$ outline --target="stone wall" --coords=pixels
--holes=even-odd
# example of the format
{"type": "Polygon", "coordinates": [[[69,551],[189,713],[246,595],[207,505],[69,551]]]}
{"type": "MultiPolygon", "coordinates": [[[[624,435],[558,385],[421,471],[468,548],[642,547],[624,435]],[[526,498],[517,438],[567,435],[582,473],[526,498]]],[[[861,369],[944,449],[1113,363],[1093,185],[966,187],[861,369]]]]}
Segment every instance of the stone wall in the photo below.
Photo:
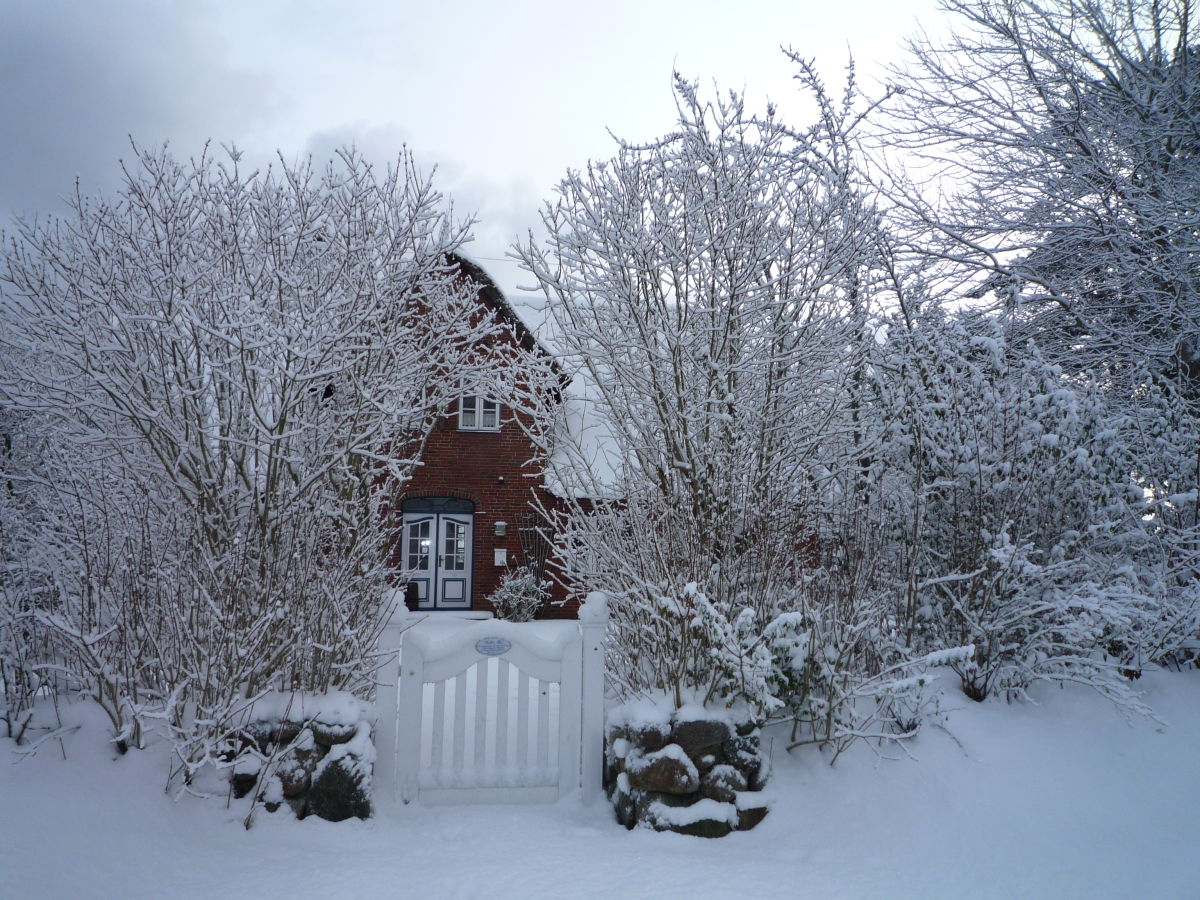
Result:
{"type": "Polygon", "coordinates": [[[270,813],[287,804],[298,819],[313,815],[332,821],[340,821],[351,817],[368,818],[371,814],[371,770],[375,755],[370,723],[364,719],[351,723],[335,721],[272,719],[253,723],[248,730],[248,745],[233,767],[231,774],[231,789],[235,798],[245,797],[257,791],[256,797],[270,813]]]}
{"type": "Polygon", "coordinates": [[[752,723],[735,724],[719,716],[710,718],[701,711],[691,713],[687,711],[659,720],[623,716],[618,709],[607,730],[605,784],[620,824],[706,837],[721,837],[735,830],[749,830],[763,820],[769,810],[763,789],[769,776],[769,760],[762,750],[759,729],[752,723]]]}

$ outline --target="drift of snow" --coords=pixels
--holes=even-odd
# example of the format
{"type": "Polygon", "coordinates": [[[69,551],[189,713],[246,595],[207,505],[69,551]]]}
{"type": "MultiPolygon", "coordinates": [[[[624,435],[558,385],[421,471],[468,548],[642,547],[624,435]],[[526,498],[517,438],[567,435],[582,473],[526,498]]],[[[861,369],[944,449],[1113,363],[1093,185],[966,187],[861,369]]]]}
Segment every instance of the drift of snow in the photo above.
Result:
{"type": "Polygon", "coordinates": [[[1200,779],[1195,748],[1200,745],[1200,671],[1148,673],[1137,683],[1147,701],[1172,725],[1164,730],[1140,719],[1129,725],[1095,692],[1077,687],[1033,689],[1038,704],[950,702],[948,733],[928,727],[908,745],[915,758],[881,762],[864,742],[849,749],[832,769],[811,747],[786,755],[786,733],[776,736],[770,816],[753,831],[712,840],[617,826],[608,803],[584,808],[574,796],[552,806],[385,807],[369,821],[295,821],[288,813],[258,814],[250,832],[242,829],[243,807],[187,797],[176,803],[160,790],[166,765],[162,745],[113,759],[102,714],[87,705],[66,706],[64,724],[85,726],[63,739],[65,762],[55,739],[18,763],[11,741],[0,740],[0,896],[54,898],[109,896],[126,898],[395,896],[561,898],[662,897],[927,898],[965,894],[982,899],[1022,897],[1089,898],[1194,897],[1200,880],[1200,779]]]}

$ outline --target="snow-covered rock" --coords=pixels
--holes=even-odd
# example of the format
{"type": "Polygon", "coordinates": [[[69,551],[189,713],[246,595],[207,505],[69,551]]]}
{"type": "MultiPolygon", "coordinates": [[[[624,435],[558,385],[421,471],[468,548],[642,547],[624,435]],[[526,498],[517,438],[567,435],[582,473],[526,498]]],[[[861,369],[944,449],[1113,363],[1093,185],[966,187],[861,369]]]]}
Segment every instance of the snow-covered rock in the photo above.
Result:
{"type": "Polygon", "coordinates": [[[771,769],[762,751],[758,729],[741,714],[730,710],[710,710],[693,703],[673,711],[668,704],[652,698],[639,700],[610,711],[606,733],[606,782],[619,824],[707,837],[720,837],[734,830],[749,830],[765,817],[769,801],[760,793],[771,769]]]}

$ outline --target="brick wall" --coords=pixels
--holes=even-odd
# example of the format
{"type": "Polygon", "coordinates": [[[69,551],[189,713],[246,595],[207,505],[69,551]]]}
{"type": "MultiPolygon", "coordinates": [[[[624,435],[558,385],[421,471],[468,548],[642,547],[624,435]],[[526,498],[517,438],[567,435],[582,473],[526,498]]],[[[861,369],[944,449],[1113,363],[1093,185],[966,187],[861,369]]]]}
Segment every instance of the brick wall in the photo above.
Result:
{"type": "MultiPolygon", "coordinates": [[[[532,503],[536,497],[545,509],[555,509],[555,501],[542,486],[541,467],[534,463],[538,451],[515,420],[513,410],[503,407],[500,431],[459,431],[457,406],[433,429],[418,467],[405,491],[405,497],[453,497],[474,502],[472,609],[490,611],[487,597],[497,588],[506,568],[511,570],[529,562],[522,538],[522,528],[542,523],[532,503]],[[507,567],[495,565],[495,550],[507,550],[507,567]],[[496,521],[508,523],[506,536],[495,535],[496,521]]],[[[457,256],[449,257],[459,267],[461,276],[479,287],[479,303],[501,328],[471,352],[484,359],[493,358],[498,366],[520,365],[530,358],[545,360],[548,356],[503,297],[498,288],[481,268],[457,256]]],[[[567,591],[555,584],[546,617],[575,617],[579,600],[567,601],[567,591]]],[[[396,533],[401,534],[400,512],[396,512],[396,533]]],[[[395,564],[401,564],[398,546],[395,564]]]]}
{"type": "MultiPolygon", "coordinates": [[[[540,466],[527,464],[536,457],[536,449],[513,419],[513,413],[505,408],[502,413],[501,431],[458,431],[457,412],[442,420],[431,434],[421,461],[406,491],[406,497],[452,497],[469,500],[475,504],[473,554],[472,609],[491,611],[486,598],[498,585],[506,567],[495,565],[494,550],[506,549],[509,570],[528,563],[520,528],[541,523],[531,504],[536,494],[549,509],[554,500],[542,486],[540,466]],[[507,535],[495,535],[495,522],[507,522],[507,535]]],[[[574,617],[577,612],[577,599],[564,606],[553,604],[547,609],[546,617],[574,617]]],[[[553,600],[559,603],[567,599],[563,589],[555,584],[553,600]]]]}

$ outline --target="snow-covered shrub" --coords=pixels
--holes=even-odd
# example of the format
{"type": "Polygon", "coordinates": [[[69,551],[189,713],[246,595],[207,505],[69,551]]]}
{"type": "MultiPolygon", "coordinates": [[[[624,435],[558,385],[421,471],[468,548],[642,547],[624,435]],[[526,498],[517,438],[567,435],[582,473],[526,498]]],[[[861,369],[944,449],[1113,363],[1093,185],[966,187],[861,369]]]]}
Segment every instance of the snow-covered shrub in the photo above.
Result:
{"type": "Polygon", "coordinates": [[[523,566],[507,572],[502,576],[499,586],[487,598],[497,618],[517,622],[531,622],[542,608],[549,596],[550,582],[539,578],[536,572],[530,567],[523,566]]]}
{"type": "Polygon", "coordinates": [[[394,536],[385,516],[418,460],[425,436],[461,387],[445,371],[487,387],[504,367],[474,351],[498,327],[463,281],[451,255],[467,237],[467,227],[448,218],[439,195],[406,154],[388,172],[376,172],[350,150],[321,172],[306,164],[245,173],[234,154],[222,164],[205,154],[185,165],[165,153],[137,151],[120,194],[110,200],[76,196],[68,219],[18,224],[0,262],[0,406],[15,415],[17,432],[42,437],[45,451],[5,468],[5,481],[19,497],[14,517],[5,510],[0,647],[18,641],[37,666],[65,674],[100,703],[112,720],[115,741],[136,744],[145,725],[160,722],[178,741],[177,764],[186,781],[200,766],[219,763],[237,736],[241,714],[261,693],[277,688],[370,692],[394,536]]]}
{"type": "Polygon", "coordinates": [[[1120,644],[1150,627],[1158,614],[1137,561],[1146,548],[1145,503],[1133,479],[1134,468],[1099,388],[1083,379],[1067,377],[1058,366],[1045,362],[1034,343],[1012,344],[1003,319],[967,314],[947,317],[931,312],[891,328],[880,377],[881,403],[892,411],[886,448],[890,477],[902,486],[894,494],[898,557],[893,569],[903,573],[905,596],[898,621],[905,642],[921,652],[971,644],[975,655],[952,664],[967,694],[977,700],[997,692],[1014,698],[1040,679],[1087,681],[1116,697],[1124,692],[1115,674],[1121,659],[1109,656],[1120,644]]]}
{"type": "Polygon", "coordinates": [[[559,343],[576,363],[600,427],[613,437],[606,465],[596,466],[588,447],[561,440],[549,447],[556,482],[572,487],[563,512],[547,511],[559,524],[557,554],[569,582],[605,591],[611,599],[610,677],[622,697],[665,690],[680,704],[693,698],[708,704],[747,703],[764,716],[782,707],[771,686],[773,658],[767,635],[774,622],[800,611],[802,587],[833,475],[853,454],[853,393],[847,389],[862,361],[862,331],[872,299],[874,212],[859,188],[849,133],[857,119],[853,91],[842,105],[830,99],[811,70],[802,68],[800,77],[821,112],[803,135],[776,119],[773,110],[756,117],[736,94],[709,100],[684,80],[677,80],[678,130],[649,144],[621,144],[615,158],[568,176],[543,214],[549,238],[545,245],[522,248],[523,258],[549,299],[559,343]]]}
{"type": "MultiPolygon", "coordinates": [[[[37,547],[34,524],[38,518],[36,493],[23,478],[36,467],[38,458],[45,449],[29,416],[16,414],[0,405],[0,536],[0,642],[0,722],[4,726],[1,734],[21,742],[31,722],[34,702],[40,692],[54,692],[57,683],[55,673],[37,667],[51,657],[44,630],[38,623],[37,611],[48,605],[53,595],[53,580],[31,559],[31,551],[37,547]]],[[[0,369],[13,362],[0,355],[0,369]]]]}
{"type": "MultiPolygon", "coordinates": [[[[993,342],[1003,365],[986,369],[952,352],[926,355],[928,375],[945,363],[961,370],[964,403],[947,404],[954,385],[912,399],[931,427],[929,446],[912,449],[927,460],[936,460],[943,420],[958,419],[960,439],[981,428],[977,472],[990,520],[969,532],[941,574],[965,580],[942,583],[929,611],[960,603],[964,624],[999,604],[1011,621],[1002,628],[1014,641],[986,642],[968,682],[977,694],[1003,682],[1017,688],[1058,659],[1091,655],[1092,635],[1103,631],[1114,659],[1134,672],[1143,664],[1168,659],[1200,634],[1200,508],[1200,235],[1194,215],[1200,203],[1200,69],[1196,63],[1196,3],[1095,3],[1076,0],[989,2],[954,0],[946,5],[955,26],[943,36],[912,41],[912,61],[895,72],[903,91],[890,106],[892,126],[882,144],[901,149],[917,178],[896,188],[906,196],[896,207],[911,228],[908,239],[941,284],[968,284],[972,306],[986,304],[1003,336],[959,333],[968,342],[993,342]],[[1068,414],[1053,392],[1020,386],[1035,372],[1020,357],[1061,370],[1057,388],[1069,393],[1092,431],[1055,428],[1053,411],[1032,409],[1040,396],[1068,414]],[[990,424],[977,404],[988,399],[980,376],[993,380],[997,411],[990,424]],[[1085,497],[1096,509],[1064,517],[1059,494],[1072,504],[1085,497]],[[1035,471],[1044,462],[1041,478],[1002,474],[1005,463],[1035,471]],[[944,177],[938,191],[925,189],[929,163],[944,177]],[[1040,506],[1052,521],[1044,535],[1031,526],[1040,506]],[[1018,657],[1025,660],[1004,675],[994,668],[1018,657]],[[1045,605],[1033,601],[1038,584],[1050,589],[1045,605]],[[1020,627],[1031,611],[1042,626],[1020,627]],[[1122,512],[1108,498],[1124,493],[1122,512]]],[[[971,454],[959,454],[960,473],[937,465],[919,491],[933,500],[938,478],[959,482],[937,505],[966,510],[971,454]]],[[[908,357],[910,374],[923,366],[920,354],[908,357]]]]}

